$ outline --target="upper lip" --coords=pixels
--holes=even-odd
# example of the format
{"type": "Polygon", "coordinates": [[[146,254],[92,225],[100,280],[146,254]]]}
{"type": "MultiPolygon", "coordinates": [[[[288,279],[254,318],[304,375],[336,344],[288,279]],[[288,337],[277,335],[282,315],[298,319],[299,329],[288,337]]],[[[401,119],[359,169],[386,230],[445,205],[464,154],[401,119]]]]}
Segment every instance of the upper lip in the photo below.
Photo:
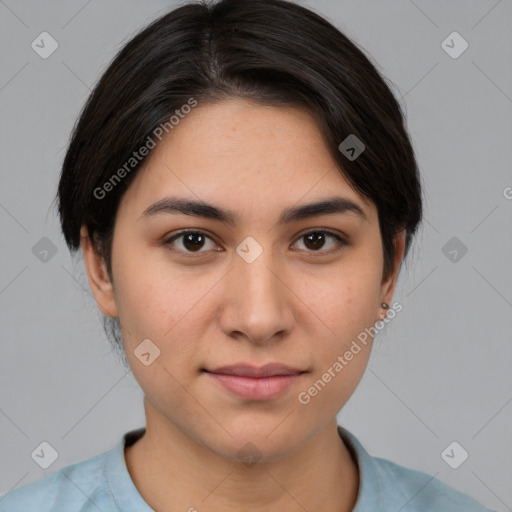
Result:
{"type": "Polygon", "coordinates": [[[238,364],[220,367],[213,369],[206,369],[207,372],[220,374],[259,378],[263,377],[293,375],[304,373],[304,371],[285,364],[275,363],[271,363],[258,367],[241,363],[243,364],[238,364]]]}

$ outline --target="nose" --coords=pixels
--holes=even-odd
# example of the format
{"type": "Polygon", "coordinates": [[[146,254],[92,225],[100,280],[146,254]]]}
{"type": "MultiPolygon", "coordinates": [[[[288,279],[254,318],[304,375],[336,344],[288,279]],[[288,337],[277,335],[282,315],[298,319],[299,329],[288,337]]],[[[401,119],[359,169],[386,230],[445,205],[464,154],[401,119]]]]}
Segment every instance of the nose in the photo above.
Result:
{"type": "Polygon", "coordinates": [[[263,344],[282,339],[291,332],[294,321],[294,295],[286,281],[287,275],[282,266],[273,258],[270,251],[265,251],[255,260],[249,263],[237,255],[234,258],[233,267],[224,279],[220,317],[220,324],[223,331],[232,338],[245,339],[254,344],[263,344]]]}

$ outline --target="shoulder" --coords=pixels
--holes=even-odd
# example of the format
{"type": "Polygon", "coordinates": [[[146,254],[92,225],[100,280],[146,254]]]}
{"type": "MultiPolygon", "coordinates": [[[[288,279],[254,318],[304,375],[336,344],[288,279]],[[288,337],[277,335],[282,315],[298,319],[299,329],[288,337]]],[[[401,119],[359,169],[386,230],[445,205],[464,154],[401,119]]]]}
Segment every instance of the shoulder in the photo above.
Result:
{"type": "Polygon", "coordinates": [[[79,510],[84,512],[95,511],[104,504],[110,504],[108,511],[116,509],[105,483],[104,473],[105,469],[105,461],[111,452],[107,452],[65,467],[36,481],[12,490],[0,499],[0,512],[61,512],[65,510],[79,510]]]}
{"type": "Polygon", "coordinates": [[[383,458],[372,457],[377,470],[381,475],[384,491],[391,494],[390,501],[400,503],[403,508],[403,512],[425,512],[442,510],[444,512],[493,512],[469,496],[447,485],[435,477],[424,472],[408,468],[383,458]]]}
{"type": "Polygon", "coordinates": [[[493,512],[469,496],[445,484],[438,479],[424,472],[403,466],[386,459],[372,456],[368,453],[359,440],[349,431],[340,426],[337,430],[352,454],[357,459],[360,475],[360,486],[356,506],[353,512],[368,512],[376,510],[383,512],[395,512],[399,510],[403,512],[493,512]]]}

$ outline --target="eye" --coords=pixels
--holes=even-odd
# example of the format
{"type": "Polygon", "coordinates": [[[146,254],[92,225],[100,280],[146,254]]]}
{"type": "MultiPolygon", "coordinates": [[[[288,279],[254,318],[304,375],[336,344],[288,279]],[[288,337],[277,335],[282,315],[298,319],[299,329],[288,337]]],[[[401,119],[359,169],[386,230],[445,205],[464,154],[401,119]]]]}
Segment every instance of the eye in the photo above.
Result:
{"type": "Polygon", "coordinates": [[[348,244],[342,237],[332,232],[324,230],[315,230],[302,234],[298,240],[304,240],[304,244],[308,252],[315,252],[330,253],[338,251],[348,244]],[[331,244],[331,249],[320,251],[325,247],[326,243],[330,239],[335,242],[331,244]]]}
{"type": "MultiPolygon", "coordinates": [[[[212,238],[202,231],[194,230],[186,230],[175,234],[162,243],[166,246],[171,246],[172,250],[188,255],[205,253],[212,249],[216,250],[217,245],[212,238]],[[209,241],[210,247],[207,246],[209,241]]],[[[333,253],[341,249],[348,244],[344,239],[337,234],[326,230],[321,230],[317,229],[303,234],[299,237],[299,241],[304,240],[304,244],[307,252],[333,253]],[[330,249],[328,241],[331,240],[330,249]],[[327,250],[324,248],[327,244],[327,250]]]]}
{"type": "Polygon", "coordinates": [[[177,240],[181,239],[178,245],[178,252],[182,252],[191,254],[194,253],[201,253],[206,252],[209,250],[207,241],[211,242],[210,249],[217,247],[217,246],[210,236],[201,231],[186,230],[176,234],[164,241],[164,245],[168,246],[168,245],[172,246],[177,240]],[[206,248],[206,250],[200,250],[206,248]]]}

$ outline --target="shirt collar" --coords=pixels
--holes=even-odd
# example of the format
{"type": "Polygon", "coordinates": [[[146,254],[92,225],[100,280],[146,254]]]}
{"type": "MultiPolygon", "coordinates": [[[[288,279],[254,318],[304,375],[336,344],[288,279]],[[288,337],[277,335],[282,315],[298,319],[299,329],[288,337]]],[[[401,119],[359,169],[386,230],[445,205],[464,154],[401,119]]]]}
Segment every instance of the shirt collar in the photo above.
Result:
{"type": "Polygon", "coordinates": [[[114,449],[107,454],[107,459],[105,469],[105,475],[109,489],[116,504],[121,511],[126,512],[154,512],[153,510],[142,497],[131,478],[131,476],[128,471],[124,454],[124,447],[132,444],[145,434],[145,427],[137,429],[130,431],[124,434],[121,440],[114,449]]]}
{"type": "MultiPolygon", "coordinates": [[[[142,497],[132,480],[127,468],[124,453],[124,448],[134,443],[144,435],[145,427],[126,432],[116,447],[107,454],[106,469],[106,478],[114,499],[120,510],[124,512],[155,512],[142,497]]],[[[359,473],[359,486],[357,499],[353,512],[372,512],[379,509],[381,502],[380,497],[382,493],[379,484],[378,473],[373,459],[353,434],[346,429],[338,425],[338,433],[344,442],[358,467],[359,473]]]]}
{"type": "Polygon", "coordinates": [[[376,510],[380,510],[383,504],[383,492],[379,482],[380,480],[375,460],[365,449],[357,438],[350,432],[346,429],[338,425],[338,432],[347,447],[358,467],[359,473],[359,488],[356,503],[353,512],[373,512],[376,510]]]}

